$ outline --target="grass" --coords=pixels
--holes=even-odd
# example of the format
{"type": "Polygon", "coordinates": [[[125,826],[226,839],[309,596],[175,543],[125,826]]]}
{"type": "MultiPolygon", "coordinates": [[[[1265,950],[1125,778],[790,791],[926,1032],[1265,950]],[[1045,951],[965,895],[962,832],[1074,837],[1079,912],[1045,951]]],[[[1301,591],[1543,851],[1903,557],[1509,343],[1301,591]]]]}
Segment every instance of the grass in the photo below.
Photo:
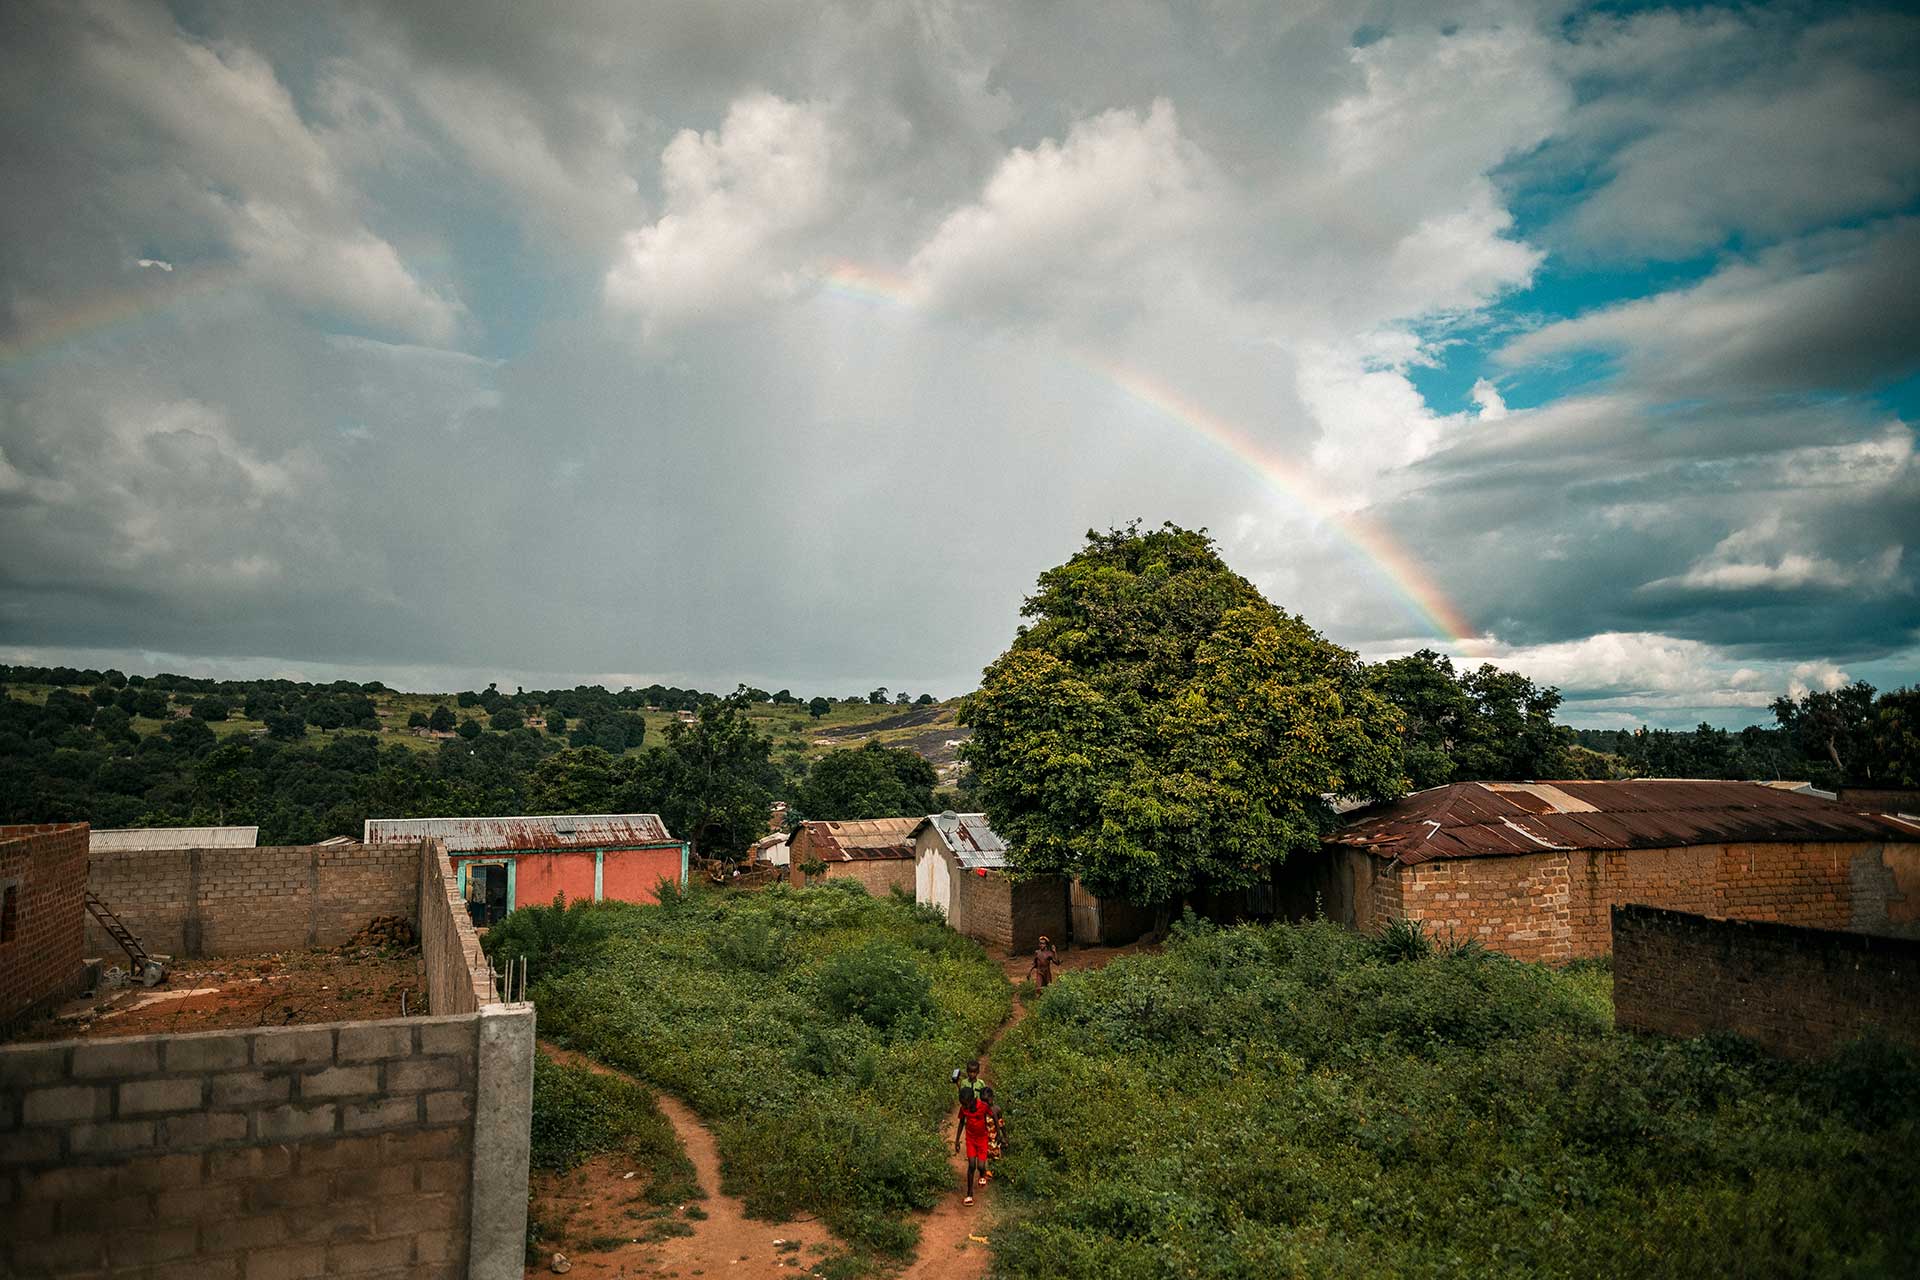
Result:
{"type": "Polygon", "coordinates": [[[1163,955],[1124,958],[1098,973],[1066,974],[994,1050],[1011,1137],[994,1240],[996,1275],[1059,1280],[1188,1276],[1876,1276],[1920,1273],[1920,1067],[1911,1055],[1861,1045],[1822,1067],[1783,1064],[1734,1041],[1678,1041],[1622,1035],[1611,1030],[1604,965],[1556,971],[1469,948],[1395,960],[1384,947],[1325,923],[1221,930],[1184,926],[1163,955]]]}
{"type": "Polygon", "coordinates": [[[565,911],[575,922],[536,919],[537,907],[514,913],[489,948],[563,951],[575,959],[556,968],[531,955],[543,1033],[679,1095],[715,1127],[726,1190],[742,1197],[750,1214],[779,1221],[807,1212],[818,1214],[840,1237],[867,1253],[903,1257],[918,1237],[908,1211],[930,1208],[951,1181],[943,1126],[950,1118],[949,1071],[979,1049],[1010,1012],[1010,987],[984,951],[903,900],[870,898],[856,883],[837,883],[739,896],[702,888],[653,906],[583,903],[565,911]]]}
{"type": "Polygon", "coordinates": [[[531,1126],[531,1167],[566,1174],[594,1156],[619,1153],[647,1178],[645,1197],[652,1204],[674,1204],[701,1197],[694,1169],[667,1118],[660,1111],[653,1093],[637,1082],[575,1064],[560,1062],[543,1053],[536,1055],[531,1126]]]}

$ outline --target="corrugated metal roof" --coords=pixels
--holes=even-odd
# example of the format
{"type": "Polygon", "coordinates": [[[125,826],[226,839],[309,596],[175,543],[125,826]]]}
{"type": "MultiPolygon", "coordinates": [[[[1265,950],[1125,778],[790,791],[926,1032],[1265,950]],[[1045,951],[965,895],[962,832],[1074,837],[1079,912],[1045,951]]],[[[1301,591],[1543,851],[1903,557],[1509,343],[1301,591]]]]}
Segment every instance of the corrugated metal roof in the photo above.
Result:
{"type": "Polygon", "coordinates": [[[1638,780],[1613,782],[1459,783],[1430,789],[1361,812],[1328,842],[1365,848],[1407,864],[1437,859],[1536,853],[1541,851],[1658,848],[1733,842],[1920,841],[1920,825],[1798,792],[1750,782],[1699,780],[1638,780]]]}
{"type": "Polygon", "coordinates": [[[89,853],[208,848],[251,848],[257,846],[259,828],[255,826],[228,826],[224,827],[181,827],[130,829],[95,829],[90,832],[89,853]]]}
{"type": "Polygon", "coordinates": [[[844,861],[913,857],[912,833],[921,820],[918,816],[865,820],[827,821],[816,820],[802,823],[812,850],[822,861],[844,861]]]}
{"type": "Polygon", "coordinates": [[[1008,865],[1006,844],[991,827],[985,813],[958,813],[947,811],[926,818],[916,825],[914,835],[930,824],[964,870],[1003,869],[1008,865]]]}
{"type": "Polygon", "coordinates": [[[449,853],[616,847],[656,844],[672,841],[660,816],[653,814],[569,815],[437,818],[370,819],[365,823],[364,842],[398,842],[434,838],[444,841],[449,853]]]}

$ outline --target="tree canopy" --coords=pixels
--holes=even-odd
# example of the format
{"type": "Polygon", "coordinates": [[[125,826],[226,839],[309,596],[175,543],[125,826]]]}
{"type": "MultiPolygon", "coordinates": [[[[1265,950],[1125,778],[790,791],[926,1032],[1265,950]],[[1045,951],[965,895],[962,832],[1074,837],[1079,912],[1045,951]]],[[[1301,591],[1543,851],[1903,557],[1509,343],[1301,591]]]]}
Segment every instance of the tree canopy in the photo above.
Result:
{"type": "Polygon", "coordinates": [[[937,775],[932,765],[912,752],[888,747],[871,739],[860,747],[833,750],[816,762],[795,796],[795,810],[802,819],[843,820],[931,813],[937,775]]]}
{"type": "Polygon", "coordinates": [[[1403,755],[1412,786],[1418,790],[1455,781],[1516,780],[1567,776],[1570,762],[1552,717],[1561,700],[1557,688],[1537,686],[1525,676],[1486,665],[1458,673],[1449,657],[1424,649],[1408,656],[1383,662],[1368,669],[1369,684],[1404,714],[1403,755]]]}
{"type": "Polygon", "coordinates": [[[960,720],[974,730],[966,749],[981,801],[1023,874],[1076,874],[1096,893],[1164,906],[1193,893],[1249,887],[1291,853],[1314,847],[1335,818],[1324,794],[1386,799],[1405,789],[1399,749],[1400,715],[1368,682],[1359,659],[1270,602],[1222,561],[1208,535],[1169,524],[1145,533],[1136,525],[1088,536],[1087,546],[1066,563],[1042,573],[1011,648],[985,670],[981,688],[961,703],[960,720]]]}

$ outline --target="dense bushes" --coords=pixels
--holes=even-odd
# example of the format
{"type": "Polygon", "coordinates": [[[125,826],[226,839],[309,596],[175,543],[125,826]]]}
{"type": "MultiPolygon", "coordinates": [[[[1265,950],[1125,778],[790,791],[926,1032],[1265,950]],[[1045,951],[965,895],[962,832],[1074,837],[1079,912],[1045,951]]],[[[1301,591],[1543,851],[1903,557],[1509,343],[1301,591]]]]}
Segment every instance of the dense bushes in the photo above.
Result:
{"type": "Polygon", "coordinates": [[[1777,1063],[1736,1042],[1644,1040],[1615,1034],[1595,990],[1604,969],[1564,974],[1470,949],[1388,960],[1376,944],[1329,925],[1180,931],[1165,955],[1125,959],[1096,974],[1068,975],[996,1049],[994,1064],[1015,1141],[1006,1165],[1010,1216],[993,1235],[1000,1269],[1016,1277],[1348,1275],[1564,1276],[1726,1274],[1761,1276],[1913,1274],[1920,1265],[1920,1225],[1901,1207],[1920,1202],[1920,1073],[1910,1055],[1863,1046],[1817,1069],[1777,1063]]]}
{"type": "Polygon", "coordinates": [[[649,1177],[647,1196],[654,1203],[676,1202],[700,1196],[695,1172],[668,1120],[660,1113],[653,1095],[641,1084],[626,1078],[559,1061],[543,1053],[536,1055],[531,1123],[531,1165],[539,1169],[565,1173],[595,1155],[618,1153],[649,1177]]]}
{"type": "Polygon", "coordinates": [[[530,965],[543,1034],[628,1070],[688,1101],[716,1128],[727,1190],[743,1197],[750,1212],[777,1218],[814,1211],[848,1241],[883,1252],[904,1253],[916,1235],[905,1211],[930,1207],[950,1180],[940,1126],[950,1118],[949,1071],[977,1051],[1010,1010],[1010,988],[979,946],[929,922],[908,903],[870,898],[857,884],[835,882],[801,890],[777,889],[751,896],[697,890],[646,908],[624,904],[515,912],[527,941],[572,928],[550,918],[558,914],[607,924],[589,962],[532,959],[530,965]]]}

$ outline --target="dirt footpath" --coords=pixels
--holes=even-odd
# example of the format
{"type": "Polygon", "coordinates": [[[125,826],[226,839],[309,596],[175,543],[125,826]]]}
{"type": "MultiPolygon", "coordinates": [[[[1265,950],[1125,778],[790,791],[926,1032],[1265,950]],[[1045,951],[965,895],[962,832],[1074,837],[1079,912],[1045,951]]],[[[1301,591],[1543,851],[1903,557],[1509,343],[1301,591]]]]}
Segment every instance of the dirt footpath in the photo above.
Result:
{"type": "MultiPolygon", "coordinates": [[[[778,1224],[747,1218],[740,1200],[720,1193],[720,1162],[715,1137],[691,1109],[676,1098],[656,1091],[661,1111],[670,1121],[695,1168],[696,1178],[707,1199],[701,1202],[706,1216],[689,1221],[693,1234],[652,1241],[640,1240],[630,1211],[639,1193],[615,1157],[590,1161],[572,1174],[537,1178],[533,1187],[537,1217],[564,1220],[569,1241],[589,1242],[593,1247],[572,1247],[566,1243],[543,1246],[540,1262],[527,1268],[526,1277],[551,1276],[551,1253],[562,1252],[572,1264],[570,1276],[639,1278],[692,1277],[725,1278],[805,1275],[836,1244],[823,1226],[813,1220],[778,1224]]],[[[584,1056],[543,1044],[541,1050],[560,1060],[610,1074],[619,1073],[584,1056]]]]}
{"type": "MultiPolygon", "coordinates": [[[[976,1204],[964,1205],[965,1160],[963,1155],[950,1155],[954,1188],[921,1221],[921,1243],[914,1260],[900,1275],[899,1280],[979,1280],[987,1275],[991,1259],[990,1249],[992,1208],[999,1186],[991,1182],[976,1192],[976,1204]]],[[[1056,978],[1059,973],[1098,969],[1122,956],[1154,949],[1138,942],[1126,947],[1077,948],[1062,954],[1056,965],[1056,978]]],[[[990,1055],[994,1043],[1026,1016],[1026,1005],[1016,997],[1012,1013],[981,1054],[983,1075],[992,1084],[994,1077],[990,1055]]],[[[1017,985],[1027,978],[1031,961],[1028,955],[997,956],[1009,981],[1017,985]]],[[[941,1136],[950,1143],[953,1123],[951,1116],[941,1136]]]]}

